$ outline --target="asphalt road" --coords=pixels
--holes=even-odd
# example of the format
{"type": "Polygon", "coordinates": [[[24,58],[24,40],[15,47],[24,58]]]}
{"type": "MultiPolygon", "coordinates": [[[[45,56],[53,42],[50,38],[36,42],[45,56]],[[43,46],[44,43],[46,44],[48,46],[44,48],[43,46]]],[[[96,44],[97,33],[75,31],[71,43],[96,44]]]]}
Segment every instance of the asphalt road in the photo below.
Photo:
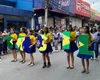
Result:
{"type": "Polygon", "coordinates": [[[42,69],[42,65],[43,65],[41,53],[39,53],[38,51],[34,54],[35,60],[35,66],[31,67],[27,66],[27,65],[29,62],[29,56],[27,53],[27,58],[25,59],[27,59],[25,64],[21,64],[19,61],[21,60],[20,54],[18,52],[18,61],[16,63],[12,63],[11,61],[12,59],[12,55],[10,54],[3,56],[2,57],[2,61],[0,63],[0,80],[100,80],[100,61],[90,61],[90,74],[81,74],[82,68],[81,64],[81,60],[76,56],[77,54],[77,52],[75,53],[75,69],[71,70],[67,70],[66,68],[67,64],[66,57],[66,53],[63,51],[58,52],[60,53],[54,53],[50,55],[51,59],[52,66],[50,67],[52,68],[48,68],[42,69]]]}

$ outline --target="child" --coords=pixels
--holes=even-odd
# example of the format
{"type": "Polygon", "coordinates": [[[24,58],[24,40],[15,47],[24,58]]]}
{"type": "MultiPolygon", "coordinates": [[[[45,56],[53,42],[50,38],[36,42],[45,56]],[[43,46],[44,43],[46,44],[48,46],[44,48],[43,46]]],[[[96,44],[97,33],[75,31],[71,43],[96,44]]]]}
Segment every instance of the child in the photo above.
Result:
{"type": "Polygon", "coordinates": [[[71,33],[70,39],[71,37],[70,42],[70,49],[68,51],[66,48],[65,52],[67,53],[67,57],[68,65],[67,69],[74,69],[74,53],[77,49],[78,51],[78,48],[75,42],[76,38],[76,32],[74,31],[73,30],[72,26],[70,24],[67,28],[67,31],[70,31],[71,33]],[[70,63],[70,58],[71,56],[71,60],[72,66],[70,63]]]}
{"type": "Polygon", "coordinates": [[[30,50],[29,49],[30,59],[30,63],[27,65],[31,67],[34,65],[35,65],[34,62],[34,58],[33,53],[37,52],[36,51],[36,43],[37,41],[35,36],[33,36],[33,32],[30,28],[28,31],[28,36],[30,39],[30,44],[32,45],[29,46],[30,50]]]}
{"type": "Polygon", "coordinates": [[[60,46],[61,48],[60,49],[62,50],[62,39],[63,41],[62,34],[62,29],[58,30],[60,31],[59,36],[60,46]]]}
{"type": "MultiPolygon", "coordinates": [[[[20,27],[20,31],[19,36],[27,37],[26,36],[26,30],[23,26],[21,29],[20,27]]],[[[20,60],[21,63],[25,63],[25,56],[26,58],[25,52],[20,50],[20,54],[22,58],[21,62],[20,60]]]]}
{"type": "Polygon", "coordinates": [[[53,34],[54,40],[55,52],[58,52],[58,47],[59,35],[57,32],[57,30],[55,30],[53,34]]]}
{"type": "MultiPolygon", "coordinates": [[[[89,59],[93,56],[81,54],[76,55],[80,58],[81,58],[83,69],[82,73],[90,74],[89,73],[89,59]],[[85,60],[86,62],[86,67],[85,64],[85,60]]],[[[83,27],[83,34],[88,34],[89,38],[89,48],[90,50],[90,45],[93,39],[89,31],[89,27],[87,26],[85,27],[83,27]]]]}
{"type": "Polygon", "coordinates": [[[12,41],[13,44],[12,53],[14,60],[10,61],[12,62],[16,62],[17,61],[17,57],[16,48],[17,37],[17,33],[16,35],[14,28],[12,28],[10,29],[11,33],[12,41]]]}
{"type": "MultiPolygon", "coordinates": [[[[2,32],[0,32],[0,55],[2,55],[3,47],[3,39],[2,32]]],[[[1,62],[1,58],[0,56],[0,60],[1,62]]]]}
{"type": "Polygon", "coordinates": [[[49,32],[49,30],[46,26],[44,29],[44,34],[49,38],[45,41],[44,39],[45,44],[47,44],[47,49],[43,52],[42,53],[43,61],[44,63],[42,68],[46,68],[47,66],[47,68],[51,67],[50,56],[49,58],[49,53],[53,51],[51,45],[52,40],[52,36],[49,32]],[[46,58],[48,62],[48,65],[46,65],[46,58]]]}
{"type": "Polygon", "coordinates": [[[6,54],[7,54],[7,41],[6,36],[8,35],[7,30],[4,30],[3,35],[2,33],[3,37],[3,53],[6,54]]]}

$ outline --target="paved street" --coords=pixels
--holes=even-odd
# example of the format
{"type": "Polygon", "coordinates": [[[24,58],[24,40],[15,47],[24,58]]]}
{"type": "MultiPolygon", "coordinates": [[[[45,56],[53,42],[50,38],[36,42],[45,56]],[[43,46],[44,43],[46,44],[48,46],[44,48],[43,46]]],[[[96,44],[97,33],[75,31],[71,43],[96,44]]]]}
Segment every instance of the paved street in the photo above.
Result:
{"type": "Polygon", "coordinates": [[[41,68],[42,66],[42,57],[40,53],[38,52],[34,54],[35,59],[35,63],[36,65],[32,67],[28,67],[27,65],[29,61],[29,55],[27,55],[27,62],[24,64],[19,63],[20,59],[21,59],[19,53],[18,54],[18,62],[14,63],[9,62],[12,60],[12,55],[10,54],[2,57],[2,61],[0,63],[0,80],[100,80],[100,61],[96,62],[98,61],[91,61],[91,69],[90,74],[86,75],[87,74],[81,74],[82,67],[81,66],[81,60],[76,57],[77,52],[75,55],[75,69],[73,70],[67,70],[66,67],[67,66],[66,55],[63,51],[58,52],[60,53],[54,53],[50,55],[52,64],[52,67],[48,69],[48,68],[43,69],[41,68]]]}

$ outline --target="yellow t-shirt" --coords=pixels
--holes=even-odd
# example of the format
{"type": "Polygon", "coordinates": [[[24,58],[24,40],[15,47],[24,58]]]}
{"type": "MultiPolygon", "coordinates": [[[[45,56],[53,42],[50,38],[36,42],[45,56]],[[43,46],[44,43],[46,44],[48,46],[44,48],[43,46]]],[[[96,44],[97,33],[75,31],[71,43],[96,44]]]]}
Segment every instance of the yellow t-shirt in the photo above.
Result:
{"type": "Polygon", "coordinates": [[[76,33],[77,32],[73,31],[72,30],[70,38],[72,39],[76,38],[76,33]]]}
{"type": "Polygon", "coordinates": [[[17,41],[17,35],[18,34],[15,33],[11,34],[11,36],[13,41],[17,41]]]}
{"type": "Polygon", "coordinates": [[[49,33],[45,35],[49,38],[44,42],[52,42],[53,38],[51,34],[52,33],[49,33]]]}
{"type": "Polygon", "coordinates": [[[32,35],[28,36],[30,37],[31,44],[34,44],[35,40],[36,42],[36,37],[32,35]]]}
{"type": "Polygon", "coordinates": [[[89,36],[89,43],[90,45],[93,40],[94,40],[91,34],[89,36]]]}
{"type": "Polygon", "coordinates": [[[26,34],[24,33],[19,33],[19,37],[20,36],[26,37],[26,34]]]}

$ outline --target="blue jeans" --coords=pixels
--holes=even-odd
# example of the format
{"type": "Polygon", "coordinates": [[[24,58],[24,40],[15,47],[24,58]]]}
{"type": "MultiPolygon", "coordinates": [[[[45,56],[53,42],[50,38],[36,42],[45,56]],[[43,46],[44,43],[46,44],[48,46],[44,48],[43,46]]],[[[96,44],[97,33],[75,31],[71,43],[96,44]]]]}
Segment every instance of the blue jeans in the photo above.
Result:
{"type": "Polygon", "coordinates": [[[100,41],[96,42],[93,42],[93,46],[95,53],[95,58],[98,58],[99,52],[98,48],[100,43],[100,41]]]}
{"type": "Polygon", "coordinates": [[[1,52],[3,51],[3,44],[0,44],[0,54],[1,56],[1,52]]]}

